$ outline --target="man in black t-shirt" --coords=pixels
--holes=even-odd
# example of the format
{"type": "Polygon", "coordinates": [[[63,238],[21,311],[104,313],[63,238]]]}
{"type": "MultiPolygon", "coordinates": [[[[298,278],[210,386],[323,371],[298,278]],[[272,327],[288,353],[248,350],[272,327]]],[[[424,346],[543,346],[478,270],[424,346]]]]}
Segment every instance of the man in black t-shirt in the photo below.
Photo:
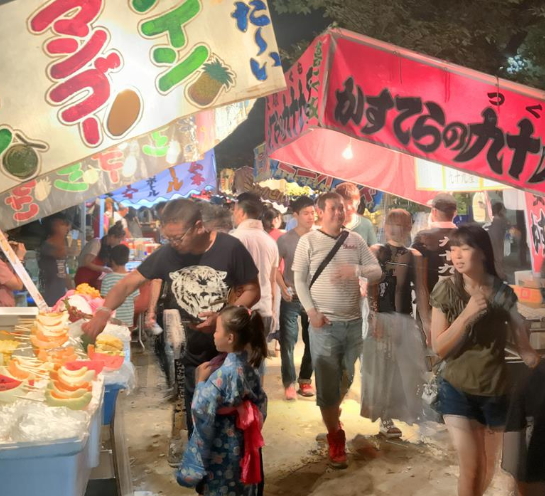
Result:
{"type": "MultiPolygon", "coordinates": [[[[453,221],[457,214],[457,203],[455,198],[447,193],[440,193],[431,201],[430,228],[418,232],[416,236],[412,247],[420,252],[423,256],[426,269],[427,294],[431,293],[440,278],[453,276],[454,270],[451,257],[449,237],[453,230],[457,228],[453,221]]],[[[431,307],[428,315],[422,315],[418,312],[418,320],[422,325],[428,345],[430,344],[430,327],[431,307]]]]}
{"type": "MultiPolygon", "coordinates": [[[[103,330],[113,311],[122,304],[126,297],[147,280],[160,279],[172,282],[172,291],[180,308],[186,331],[186,350],[182,359],[185,366],[185,398],[187,411],[190,412],[195,384],[195,368],[216,356],[213,335],[219,310],[227,303],[230,292],[238,296],[232,304],[252,307],[260,298],[257,269],[250,254],[239,240],[224,233],[207,230],[203,224],[200,207],[191,200],[180,199],[169,202],[162,213],[162,237],[169,242],[151,254],[142,264],[114,286],[107,296],[103,307],[98,309],[91,321],[83,326],[84,331],[94,339],[103,330]]],[[[191,416],[187,415],[188,431],[192,431],[191,416]]]]}

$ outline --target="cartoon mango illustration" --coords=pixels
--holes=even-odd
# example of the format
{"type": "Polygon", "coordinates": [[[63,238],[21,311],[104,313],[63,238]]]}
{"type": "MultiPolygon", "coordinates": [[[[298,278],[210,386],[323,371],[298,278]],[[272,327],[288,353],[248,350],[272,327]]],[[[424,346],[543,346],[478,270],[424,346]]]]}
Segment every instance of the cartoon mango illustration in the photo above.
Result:
{"type": "Polygon", "coordinates": [[[196,105],[200,107],[206,107],[213,103],[222,91],[228,91],[234,84],[235,76],[231,69],[222,62],[219,58],[215,57],[209,62],[203,64],[202,72],[198,79],[187,87],[187,97],[196,105]]]}

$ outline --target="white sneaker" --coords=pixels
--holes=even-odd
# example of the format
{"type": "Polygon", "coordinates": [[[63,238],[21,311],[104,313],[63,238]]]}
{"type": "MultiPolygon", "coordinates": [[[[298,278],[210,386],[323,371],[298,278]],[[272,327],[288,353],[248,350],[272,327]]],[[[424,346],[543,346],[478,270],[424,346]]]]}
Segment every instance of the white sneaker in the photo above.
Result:
{"type": "Polygon", "coordinates": [[[388,439],[402,438],[402,431],[397,427],[396,427],[391,419],[387,420],[381,420],[379,432],[380,434],[388,439]]]}

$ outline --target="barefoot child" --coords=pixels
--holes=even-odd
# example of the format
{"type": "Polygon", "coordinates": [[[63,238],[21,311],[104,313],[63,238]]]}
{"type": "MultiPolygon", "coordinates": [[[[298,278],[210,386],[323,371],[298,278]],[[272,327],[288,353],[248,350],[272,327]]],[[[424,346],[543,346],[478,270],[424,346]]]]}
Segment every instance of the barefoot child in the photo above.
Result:
{"type": "Polygon", "coordinates": [[[196,374],[196,387],[192,407],[194,431],[184,454],[177,476],[178,484],[188,487],[201,486],[207,496],[255,494],[262,479],[259,450],[263,445],[261,430],[266,413],[267,398],[256,370],[267,355],[267,347],[262,319],[257,312],[241,307],[229,306],[222,310],[218,319],[214,339],[217,350],[227,354],[222,364],[207,362],[198,367],[196,374]]]}

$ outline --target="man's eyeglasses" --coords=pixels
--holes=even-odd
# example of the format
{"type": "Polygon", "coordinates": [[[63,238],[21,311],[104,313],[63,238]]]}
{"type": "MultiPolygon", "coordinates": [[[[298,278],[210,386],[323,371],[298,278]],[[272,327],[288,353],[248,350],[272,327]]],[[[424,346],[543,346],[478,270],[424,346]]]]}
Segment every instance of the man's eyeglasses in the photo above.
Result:
{"type": "Polygon", "coordinates": [[[180,245],[183,241],[187,235],[195,226],[194,224],[193,226],[189,227],[182,236],[175,237],[171,237],[163,236],[171,245],[180,245]]]}

